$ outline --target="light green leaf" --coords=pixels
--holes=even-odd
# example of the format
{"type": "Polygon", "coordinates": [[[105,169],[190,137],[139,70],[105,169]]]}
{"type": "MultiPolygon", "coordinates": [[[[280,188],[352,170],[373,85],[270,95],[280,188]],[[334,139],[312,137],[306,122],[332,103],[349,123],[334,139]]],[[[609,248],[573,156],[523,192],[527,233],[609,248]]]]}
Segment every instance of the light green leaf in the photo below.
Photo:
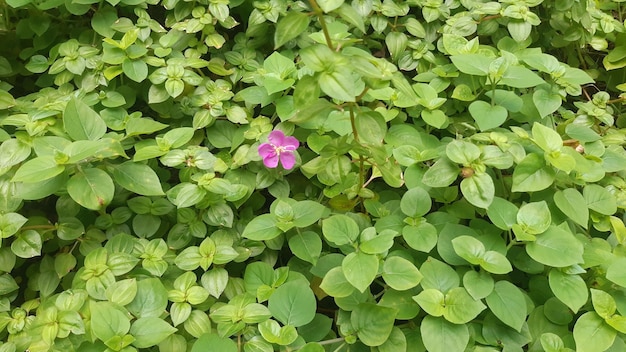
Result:
{"type": "Polygon", "coordinates": [[[476,122],[480,130],[483,131],[489,130],[501,126],[505,122],[508,116],[508,111],[503,107],[499,105],[492,105],[484,101],[476,100],[469,105],[468,109],[472,117],[476,122]]]}
{"type": "Polygon", "coordinates": [[[575,313],[577,313],[582,306],[587,302],[589,294],[587,286],[584,280],[578,275],[565,273],[560,270],[555,268],[551,269],[548,277],[550,287],[555,296],[575,313]]]}
{"type": "Polygon", "coordinates": [[[394,325],[396,315],[398,311],[392,308],[380,306],[372,303],[360,303],[352,313],[350,319],[352,326],[356,331],[361,342],[368,346],[381,346],[389,337],[394,325]]]}
{"type": "Polygon", "coordinates": [[[317,0],[317,2],[320,8],[326,13],[328,13],[340,7],[344,2],[344,0],[317,0]]]}
{"type": "Polygon", "coordinates": [[[505,199],[498,197],[494,197],[493,201],[487,210],[487,214],[492,223],[502,230],[508,230],[517,222],[517,218],[518,208],[512,203],[505,199]]]}
{"type": "Polygon", "coordinates": [[[476,300],[469,295],[465,288],[458,287],[450,290],[445,297],[445,310],[443,314],[444,318],[450,322],[456,324],[464,324],[469,322],[476,318],[486,307],[480,300],[476,300]]]}
{"type": "Polygon", "coordinates": [[[343,259],[342,264],[343,273],[348,281],[361,292],[365,292],[369,287],[378,273],[379,261],[376,255],[368,254],[361,252],[354,252],[349,254],[343,259]]]}
{"type": "Polygon", "coordinates": [[[401,257],[395,256],[386,258],[383,265],[382,276],[386,283],[392,288],[399,291],[407,290],[416,286],[417,286],[423,277],[422,275],[413,263],[401,257]]]}
{"type": "Polygon", "coordinates": [[[21,258],[32,258],[41,255],[42,245],[42,240],[41,236],[37,231],[33,230],[26,230],[19,233],[11,244],[11,251],[17,256],[21,258]]]}
{"type": "Polygon", "coordinates": [[[493,181],[490,175],[486,173],[474,173],[472,176],[465,178],[461,181],[460,188],[465,199],[474,206],[485,209],[488,208],[493,200],[495,193],[495,187],[493,181]]]}
{"type": "Polygon", "coordinates": [[[321,90],[330,97],[345,102],[354,102],[357,95],[361,93],[363,86],[363,82],[354,78],[356,77],[347,70],[326,72],[321,73],[318,80],[321,90]]]}
{"type": "Polygon", "coordinates": [[[331,269],[325,274],[323,279],[319,286],[325,292],[329,295],[336,298],[347,297],[353,293],[355,289],[346,279],[342,269],[340,266],[331,269]]]}
{"type": "Polygon", "coordinates": [[[88,209],[97,210],[105,208],[112,200],[114,195],[115,187],[111,178],[105,171],[97,168],[85,168],[80,171],[70,178],[67,184],[67,190],[70,196],[79,204],[88,209]]]}
{"type": "Polygon", "coordinates": [[[95,140],[101,138],[106,132],[107,128],[105,123],[99,115],[92,109],[80,100],[72,98],[67,104],[63,114],[63,121],[65,130],[72,139],[77,140],[95,140]]]}
{"type": "Polygon", "coordinates": [[[617,306],[614,298],[609,294],[601,290],[594,289],[590,289],[592,299],[593,307],[596,313],[602,318],[606,320],[613,316],[617,310],[617,306]]]}
{"type": "Polygon", "coordinates": [[[584,187],[583,192],[583,196],[587,205],[589,209],[593,210],[601,214],[608,215],[614,214],[617,210],[617,205],[616,201],[615,196],[608,192],[607,189],[599,185],[591,184],[584,187]]]}
{"type": "Polygon", "coordinates": [[[355,221],[346,215],[334,215],[322,221],[322,231],[324,236],[327,240],[339,245],[354,243],[359,235],[359,228],[355,221]]]}
{"type": "Polygon", "coordinates": [[[285,16],[280,18],[277,23],[274,35],[274,49],[277,49],[287,42],[297,37],[308,28],[310,22],[310,18],[307,14],[302,12],[291,11],[285,16]]]}
{"type": "Polygon", "coordinates": [[[460,170],[457,165],[453,164],[449,159],[445,158],[441,158],[434,163],[423,175],[422,182],[426,185],[432,187],[447,187],[458,178],[460,170]]]}
{"type": "Polygon", "coordinates": [[[541,148],[546,152],[550,152],[559,151],[563,145],[563,142],[561,137],[557,132],[550,128],[536,122],[532,126],[532,133],[533,139],[537,145],[541,148]]]}
{"type": "Polygon", "coordinates": [[[587,312],[579,317],[575,324],[573,331],[573,336],[576,343],[576,352],[599,352],[607,350],[613,343],[618,332],[611,327],[595,312],[587,312]]]}
{"type": "Polygon", "coordinates": [[[551,214],[547,204],[544,200],[539,202],[533,202],[525,204],[520,208],[517,214],[517,222],[521,227],[524,232],[535,235],[542,233],[548,229],[551,224],[551,214]]]}
{"type": "Polygon", "coordinates": [[[222,337],[215,333],[208,333],[199,337],[195,342],[192,347],[191,352],[204,352],[213,350],[223,352],[238,352],[239,350],[236,343],[228,337],[222,337]]]}
{"type": "Polygon", "coordinates": [[[437,289],[425,289],[417,295],[412,298],[415,300],[425,312],[432,316],[436,317],[443,316],[446,310],[446,304],[445,295],[437,289]]]}
{"type": "Polygon", "coordinates": [[[152,196],[164,195],[159,179],[154,170],[147,165],[131,162],[125,162],[114,167],[112,172],[115,182],[124,188],[130,191],[141,195],[152,196]]]}
{"type": "Polygon", "coordinates": [[[92,301],[90,305],[91,317],[91,329],[94,335],[102,341],[106,341],[115,336],[124,336],[130,330],[130,322],[129,317],[125,315],[122,311],[109,302],[97,302],[92,301]]]}
{"type": "Polygon", "coordinates": [[[472,75],[482,76],[486,76],[489,71],[489,67],[491,63],[494,59],[480,54],[462,54],[458,55],[450,56],[450,58],[453,63],[461,72],[472,75]]]}
{"type": "Polygon", "coordinates": [[[136,320],[132,325],[130,329],[130,332],[135,338],[133,345],[138,348],[145,348],[157,345],[158,344],[172,334],[177,331],[177,330],[162,319],[155,317],[143,317],[136,320]]]}
{"type": "Polygon", "coordinates": [[[543,233],[537,236],[536,241],[527,243],[526,250],[529,256],[538,262],[547,265],[555,267],[565,267],[583,262],[583,245],[572,233],[559,227],[552,225],[543,233]]]}
{"type": "Polygon", "coordinates": [[[521,291],[514,285],[507,281],[498,281],[495,285],[492,293],[486,297],[486,301],[489,308],[497,318],[507,325],[520,332],[526,319],[527,308],[526,307],[526,301],[521,291]]]}
{"type": "Polygon", "coordinates": [[[256,217],[251,220],[244,229],[242,236],[243,237],[259,241],[266,240],[270,240],[280,235],[282,232],[276,225],[276,220],[274,215],[270,214],[263,214],[256,217]]]}
{"type": "Polygon", "coordinates": [[[553,198],[556,205],[567,217],[584,228],[588,228],[589,212],[585,198],[575,188],[569,188],[561,191],[557,191],[554,195],[553,198]]]}
{"type": "Polygon", "coordinates": [[[310,231],[306,231],[302,232],[299,232],[292,236],[288,241],[289,247],[293,254],[297,257],[312,264],[315,264],[321,253],[322,247],[322,241],[318,233],[310,231]]]}
{"type": "Polygon", "coordinates": [[[542,190],[550,186],[554,182],[555,176],[554,170],[546,165],[544,159],[536,153],[529,153],[517,166],[513,172],[513,177],[512,192],[533,192],[542,190]]]}
{"type": "Polygon", "coordinates": [[[29,160],[20,166],[11,180],[13,182],[33,183],[47,180],[61,174],[66,168],[62,165],[58,165],[52,156],[41,156],[29,160]]]}
{"type": "Polygon", "coordinates": [[[429,352],[463,352],[469,341],[470,336],[468,327],[464,324],[453,324],[444,319],[430,316],[426,316],[423,320],[420,326],[420,331],[424,345],[429,352]]]}
{"type": "Polygon", "coordinates": [[[270,297],[268,303],[269,310],[275,318],[284,324],[297,327],[305,325],[312,321],[315,316],[316,308],[316,299],[307,281],[303,280],[295,280],[286,283],[278,287],[270,297]]]}
{"type": "Polygon", "coordinates": [[[469,270],[463,277],[463,285],[468,292],[474,299],[478,300],[486,297],[493,292],[494,286],[494,282],[492,276],[484,271],[477,271],[469,270]]]}

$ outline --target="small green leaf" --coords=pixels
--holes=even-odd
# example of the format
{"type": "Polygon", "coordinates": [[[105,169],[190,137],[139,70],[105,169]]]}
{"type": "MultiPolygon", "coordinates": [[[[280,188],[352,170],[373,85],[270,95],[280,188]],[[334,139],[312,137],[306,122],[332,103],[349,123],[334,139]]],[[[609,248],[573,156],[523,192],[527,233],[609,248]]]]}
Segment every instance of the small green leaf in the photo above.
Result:
{"type": "Polygon", "coordinates": [[[614,196],[603,187],[595,184],[591,184],[584,187],[583,192],[583,196],[587,205],[589,209],[593,210],[601,214],[608,215],[614,214],[617,210],[617,206],[616,201],[614,196]]]}
{"type": "Polygon", "coordinates": [[[322,221],[322,231],[325,238],[329,241],[339,245],[354,243],[359,235],[359,228],[356,222],[346,215],[334,215],[322,221]]]}
{"type": "Polygon", "coordinates": [[[536,153],[529,153],[517,166],[513,172],[513,177],[512,192],[533,192],[542,190],[548,188],[554,182],[555,176],[554,170],[546,165],[544,159],[536,153]]]}
{"type": "Polygon", "coordinates": [[[29,160],[20,166],[11,180],[13,182],[33,183],[48,180],[62,173],[66,168],[62,165],[58,165],[52,156],[41,156],[29,160]]]}
{"type": "Polygon", "coordinates": [[[238,352],[239,350],[236,343],[231,339],[226,337],[222,337],[216,333],[208,333],[201,336],[196,340],[191,349],[191,352],[203,352],[213,350],[223,352],[238,352]]]}
{"type": "Polygon", "coordinates": [[[250,239],[259,241],[264,240],[270,240],[279,236],[282,232],[276,225],[277,222],[274,215],[270,214],[263,214],[252,219],[247,225],[244,229],[242,236],[250,239]]]}
{"type": "Polygon", "coordinates": [[[577,313],[583,305],[587,302],[589,294],[587,286],[583,278],[578,275],[565,273],[560,270],[555,268],[551,269],[548,277],[550,287],[555,296],[575,313],[577,313]]]}
{"type": "Polygon", "coordinates": [[[41,255],[42,245],[43,242],[41,236],[37,231],[33,230],[27,230],[19,233],[15,238],[11,245],[11,251],[17,256],[21,258],[32,258],[41,255]]]}
{"type": "Polygon", "coordinates": [[[460,188],[466,200],[473,205],[480,208],[488,208],[493,200],[495,193],[495,188],[493,180],[489,174],[485,173],[474,173],[472,176],[465,178],[461,181],[460,188]]]}
{"type": "Polygon", "coordinates": [[[465,288],[459,287],[450,290],[445,297],[445,310],[443,315],[446,320],[455,324],[464,324],[469,322],[476,318],[486,307],[480,300],[476,300],[469,295],[465,288]]]}
{"type": "Polygon", "coordinates": [[[494,197],[493,201],[487,210],[487,214],[492,223],[502,230],[509,230],[517,222],[517,218],[518,208],[512,203],[505,199],[498,197],[494,197]]]}
{"type": "Polygon", "coordinates": [[[312,264],[315,264],[321,253],[322,249],[322,241],[318,233],[310,231],[303,231],[305,232],[297,233],[288,240],[290,250],[292,251],[295,256],[312,264]]]}
{"type": "Polygon", "coordinates": [[[162,319],[155,317],[143,317],[136,320],[132,325],[130,329],[130,332],[135,338],[133,345],[138,348],[145,348],[157,345],[158,344],[172,334],[177,331],[177,330],[162,319]]]}

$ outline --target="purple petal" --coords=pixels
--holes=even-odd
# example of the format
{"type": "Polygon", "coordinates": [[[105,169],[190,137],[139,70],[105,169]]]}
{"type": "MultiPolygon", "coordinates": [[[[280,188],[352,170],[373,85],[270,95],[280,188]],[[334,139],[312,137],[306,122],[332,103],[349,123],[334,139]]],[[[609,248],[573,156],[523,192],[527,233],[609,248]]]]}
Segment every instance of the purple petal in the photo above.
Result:
{"type": "Polygon", "coordinates": [[[283,132],[279,130],[274,130],[269,134],[268,139],[269,143],[270,143],[275,146],[281,146],[284,144],[284,140],[285,136],[283,132]]]}
{"type": "MultiPolygon", "coordinates": [[[[279,155],[277,154],[273,154],[275,155],[269,155],[263,158],[263,162],[266,167],[271,168],[276,168],[278,164],[279,160],[279,155]]],[[[282,155],[281,158],[283,157],[282,155]]]]}
{"type": "Polygon", "coordinates": [[[295,150],[297,149],[299,145],[299,142],[295,137],[291,136],[287,136],[289,137],[285,137],[283,142],[283,146],[285,150],[295,150]]]}
{"type": "Polygon", "coordinates": [[[284,169],[291,169],[295,165],[296,159],[294,153],[290,152],[284,152],[280,154],[280,161],[284,169]]]}
{"type": "Polygon", "coordinates": [[[258,148],[258,152],[261,157],[265,159],[267,157],[276,155],[276,151],[275,147],[268,143],[262,143],[258,148]]]}

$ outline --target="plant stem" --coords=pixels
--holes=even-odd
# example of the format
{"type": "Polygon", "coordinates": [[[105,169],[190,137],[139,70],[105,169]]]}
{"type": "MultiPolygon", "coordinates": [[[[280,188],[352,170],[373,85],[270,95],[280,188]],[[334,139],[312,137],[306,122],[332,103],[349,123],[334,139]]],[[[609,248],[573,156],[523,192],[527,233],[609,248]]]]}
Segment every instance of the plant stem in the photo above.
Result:
{"type": "Polygon", "coordinates": [[[338,337],[340,338],[336,338],[319,342],[317,342],[321,345],[327,345],[339,342],[342,342],[346,339],[343,337],[338,337]]]}
{"type": "Polygon", "coordinates": [[[310,3],[314,11],[317,16],[321,26],[327,45],[330,49],[334,51],[335,49],[329,34],[327,26],[324,17],[323,11],[318,5],[316,0],[309,0],[310,3]]]}

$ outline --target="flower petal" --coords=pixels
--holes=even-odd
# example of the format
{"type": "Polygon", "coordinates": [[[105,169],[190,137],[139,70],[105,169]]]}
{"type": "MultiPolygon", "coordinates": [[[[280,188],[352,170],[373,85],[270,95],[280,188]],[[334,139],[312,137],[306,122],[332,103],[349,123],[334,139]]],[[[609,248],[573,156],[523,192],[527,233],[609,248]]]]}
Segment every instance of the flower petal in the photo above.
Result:
{"type": "Polygon", "coordinates": [[[269,134],[268,139],[269,143],[270,143],[276,147],[281,146],[284,144],[285,135],[284,134],[281,130],[274,130],[269,134]]]}
{"type": "Polygon", "coordinates": [[[299,142],[295,137],[291,136],[286,136],[288,137],[285,137],[283,142],[283,146],[285,150],[296,150],[299,146],[299,142]]]}
{"type": "Polygon", "coordinates": [[[262,143],[258,148],[258,152],[261,157],[264,158],[278,154],[276,152],[276,151],[275,147],[268,143],[262,143]]]}
{"type": "Polygon", "coordinates": [[[263,162],[266,167],[271,168],[276,168],[278,164],[279,160],[279,155],[277,154],[273,154],[275,155],[269,155],[263,158],[263,162]]]}
{"type": "Polygon", "coordinates": [[[294,153],[290,152],[284,152],[280,154],[280,161],[284,169],[289,169],[293,168],[296,162],[296,159],[294,153]]]}

